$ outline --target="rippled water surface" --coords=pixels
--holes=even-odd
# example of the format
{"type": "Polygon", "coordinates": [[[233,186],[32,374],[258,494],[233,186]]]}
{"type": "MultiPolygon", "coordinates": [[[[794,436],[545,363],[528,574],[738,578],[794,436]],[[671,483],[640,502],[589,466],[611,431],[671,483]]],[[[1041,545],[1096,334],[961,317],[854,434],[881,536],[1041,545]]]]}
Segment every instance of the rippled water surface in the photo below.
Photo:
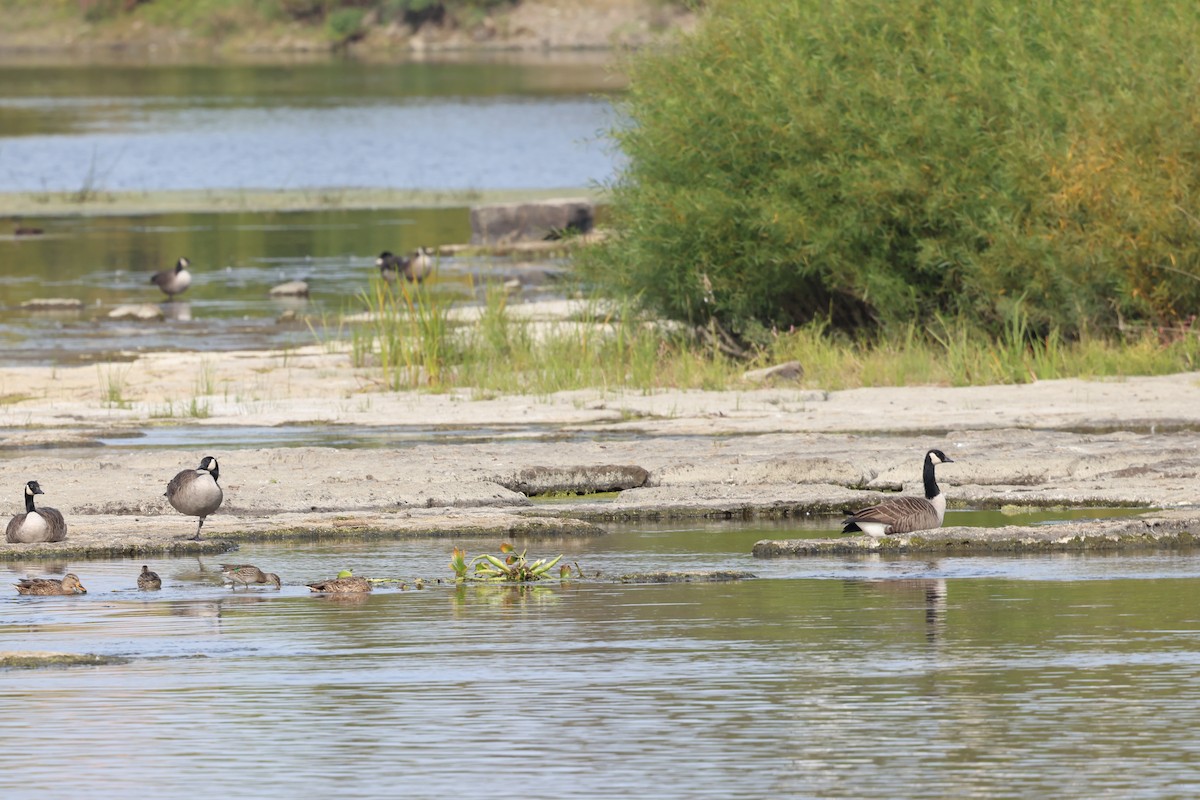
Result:
{"type": "MultiPolygon", "coordinates": [[[[0,780],[3,792],[85,794],[89,788],[176,798],[233,775],[242,793],[258,797],[424,795],[633,797],[1184,796],[1195,794],[1200,720],[1200,563],[1191,554],[919,559],[755,559],[746,554],[755,539],[786,535],[786,530],[709,525],[696,529],[660,525],[617,528],[608,538],[530,544],[530,555],[562,552],[589,573],[608,577],[639,569],[747,568],[761,577],[740,583],[655,585],[587,580],[520,588],[437,585],[431,579],[448,575],[449,541],[247,546],[227,560],[251,561],[283,575],[283,591],[222,589],[211,577],[217,559],[150,560],[167,585],[155,595],[131,589],[140,561],[8,566],[12,574],[73,568],[91,590],[80,598],[0,598],[0,632],[5,648],[89,652],[130,658],[124,665],[0,673],[9,714],[0,780]],[[423,591],[383,585],[369,597],[347,601],[310,597],[301,584],[347,567],[373,577],[431,580],[423,591]]],[[[495,550],[496,542],[458,541],[472,553],[495,550]]]]}

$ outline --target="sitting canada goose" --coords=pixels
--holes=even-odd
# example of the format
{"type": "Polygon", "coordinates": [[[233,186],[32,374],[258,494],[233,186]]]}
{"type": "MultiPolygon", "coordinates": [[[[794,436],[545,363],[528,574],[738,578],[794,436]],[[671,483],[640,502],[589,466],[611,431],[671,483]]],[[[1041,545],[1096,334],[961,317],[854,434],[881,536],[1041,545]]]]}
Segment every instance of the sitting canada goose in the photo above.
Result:
{"type": "Polygon", "coordinates": [[[231,581],[232,588],[236,589],[238,582],[247,588],[251,583],[260,584],[272,583],[276,589],[281,588],[281,581],[278,575],[273,573],[265,573],[256,566],[247,564],[221,564],[222,575],[231,581]]]}
{"type": "Polygon", "coordinates": [[[170,298],[185,291],[191,284],[191,275],[188,269],[190,262],[186,257],[181,257],[173,268],[157,272],[151,278],[150,282],[156,285],[170,298]]]}
{"type": "Polygon", "coordinates": [[[34,495],[45,494],[37,481],[28,481],[24,491],[26,512],[13,517],[8,524],[6,531],[6,541],[10,543],[33,543],[56,542],[65,540],[67,533],[66,523],[61,513],[56,509],[49,507],[35,508],[34,495]]]}
{"type": "Polygon", "coordinates": [[[844,523],[843,533],[861,532],[873,537],[937,528],[943,523],[946,506],[946,500],[935,480],[935,465],[954,462],[941,451],[932,449],[927,452],[924,462],[923,476],[925,497],[900,497],[886,500],[878,504],[853,512],[844,523]]]}
{"type": "Polygon", "coordinates": [[[371,592],[371,586],[367,578],[357,577],[344,577],[306,584],[312,592],[329,593],[358,593],[371,592]]]}
{"type": "Polygon", "coordinates": [[[62,595],[87,594],[86,589],[75,574],[67,573],[62,579],[38,578],[24,578],[15,585],[19,594],[24,595],[62,595]]]}
{"type": "Polygon", "coordinates": [[[140,590],[157,590],[161,589],[161,580],[157,573],[149,570],[148,566],[144,565],[137,579],[137,585],[140,590]]]}
{"type": "Polygon", "coordinates": [[[198,468],[180,471],[169,483],[165,495],[173,507],[181,513],[200,517],[196,533],[192,540],[200,540],[201,530],[205,518],[215,512],[222,503],[223,493],[217,482],[219,477],[219,467],[215,458],[207,456],[202,459],[198,468]]]}

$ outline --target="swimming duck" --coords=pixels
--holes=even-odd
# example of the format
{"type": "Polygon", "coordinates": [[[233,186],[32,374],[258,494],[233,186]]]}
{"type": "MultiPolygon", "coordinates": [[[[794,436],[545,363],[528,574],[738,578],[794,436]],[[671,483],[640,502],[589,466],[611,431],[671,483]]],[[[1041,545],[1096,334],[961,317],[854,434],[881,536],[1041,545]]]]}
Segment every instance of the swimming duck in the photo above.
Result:
{"type": "Polygon", "coordinates": [[[161,580],[157,573],[149,570],[148,566],[144,565],[137,579],[137,585],[140,590],[157,590],[161,589],[161,580]]]}
{"type": "Polygon", "coordinates": [[[939,449],[931,449],[926,454],[923,469],[925,497],[900,497],[886,500],[878,504],[855,511],[844,522],[843,533],[861,532],[874,537],[938,528],[943,522],[946,506],[946,499],[936,482],[935,465],[954,462],[939,449]]]}
{"type": "Polygon", "coordinates": [[[201,540],[201,529],[206,517],[216,511],[222,503],[224,493],[218,484],[219,474],[219,466],[216,459],[207,455],[202,460],[198,468],[180,471],[169,483],[165,495],[172,506],[181,513],[200,517],[196,533],[190,540],[201,540]]]}
{"type": "Polygon", "coordinates": [[[307,584],[312,592],[327,593],[357,593],[372,592],[370,583],[366,578],[358,577],[343,577],[307,584]]]}
{"type": "Polygon", "coordinates": [[[278,575],[273,573],[265,573],[256,566],[247,564],[221,564],[221,574],[230,580],[233,589],[240,583],[247,588],[251,583],[260,584],[272,583],[276,589],[281,588],[281,581],[278,575]]]}
{"type": "Polygon", "coordinates": [[[86,589],[74,573],[67,573],[62,579],[40,578],[24,578],[15,585],[19,594],[24,595],[62,595],[87,594],[86,589]]]}
{"type": "Polygon", "coordinates": [[[190,262],[186,257],[181,257],[173,268],[157,272],[151,278],[150,282],[158,286],[169,298],[173,299],[174,295],[182,293],[191,285],[191,275],[188,269],[190,262]]]}
{"type": "Polygon", "coordinates": [[[67,532],[65,520],[59,510],[49,507],[35,508],[34,495],[45,494],[37,481],[28,481],[24,490],[26,512],[16,515],[9,521],[6,531],[6,541],[10,543],[33,543],[56,542],[65,540],[67,532]]]}

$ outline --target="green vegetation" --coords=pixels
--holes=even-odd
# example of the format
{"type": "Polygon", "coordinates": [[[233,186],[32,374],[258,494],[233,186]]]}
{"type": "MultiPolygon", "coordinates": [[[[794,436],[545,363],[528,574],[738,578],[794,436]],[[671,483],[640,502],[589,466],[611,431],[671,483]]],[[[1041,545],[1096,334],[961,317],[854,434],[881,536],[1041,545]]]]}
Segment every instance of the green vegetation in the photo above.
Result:
{"type": "Polygon", "coordinates": [[[296,22],[317,27],[324,26],[328,35],[336,41],[344,41],[360,32],[366,24],[403,23],[417,25],[427,22],[458,22],[469,24],[477,21],[492,9],[513,4],[513,0],[153,0],[78,0],[78,13],[85,21],[93,24],[124,18],[135,17],[157,25],[191,29],[206,35],[217,37],[266,21],[296,22]]]}
{"type": "MultiPolygon", "coordinates": [[[[671,318],[733,332],[742,340],[777,348],[771,331],[803,326],[884,334],[883,350],[929,349],[958,362],[950,382],[975,381],[980,371],[1011,381],[1026,372],[1089,371],[1115,354],[1106,339],[1126,337],[1129,325],[1186,328],[1200,303],[1200,104],[1200,16],[1188,0],[1107,0],[1084,4],[983,0],[937,3],[920,0],[793,0],[774,2],[713,2],[703,27],[673,50],[636,55],[625,109],[634,123],[615,131],[629,166],[612,187],[614,238],[580,260],[588,275],[606,290],[637,298],[671,318]]],[[[1154,360],[1178,349],[1138,326],[1127,356],[1154,360]]],[[[810,342],[809,332],[781,337],[796,344],[810,342]]]]}
{"type": "MultiPolygon", "coordinates": [[[[419,388],[435,391],[469,387],[479,397],[516,393],[545,394],[587,388],[646,391],[670,387],[717,390],[746,385],[741,377],[747,369],[798,360],[805,372],[798,386],[831,390],[864,386],[1008,384],[1058,378],[1163,374],[1200,369],[1200,339],[1190,327],[1128,329],[1120,339],[1086,333],[1069,340],[1055,331],[1043,337],[1033,336],[1021,307],[1015,307],[996,336],[952,316],[937,315],[926,325],[915,321],[892,327],[890,336],[881,337],[835,330],[827,318],[765,337],[749,360],[735,359],[697,340],[683,327],[651,319],[629,303],[617,304],[595,300],[572,319],[545,321],[514,316],[502,288],[490,286],[478,314],[458,313],[451,301],[459,297],[431,283],[395,289],[375,278],[361,297],[368,310],[367,321],[348,327],[353,364],[378,372],[380,384],[388,390],[419,388]]],[[[346,328],[316,333],[328,339],[342,335],[346,328]]]]}
{"type": "MultiPolygon", "coordinates": [[[[512,544],[505,542],[500,547],[502,558],[489,554],[484,554],[468,561],[466,551],[458,548],[453,549],[450,566],[455,575],[455,580],[461,582],[470,579],[486,581],[527,582],[541,580],[549,576],[550,570],[563,558],[561,554],[552,559],[538,559],[532,562],[528,561],[524,550],[518,554],[512,544]]],[[[559,571],[560,577],[565,579],[570,577],[570,567],[564,564],[559,571]]]]}

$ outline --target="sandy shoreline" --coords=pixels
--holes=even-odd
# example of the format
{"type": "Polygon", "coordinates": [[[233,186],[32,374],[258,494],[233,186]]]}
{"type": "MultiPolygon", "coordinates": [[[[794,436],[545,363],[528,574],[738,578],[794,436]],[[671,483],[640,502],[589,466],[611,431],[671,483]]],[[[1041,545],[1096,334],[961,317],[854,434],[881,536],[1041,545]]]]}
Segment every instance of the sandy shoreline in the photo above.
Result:
{"type": "Polygon", "coordinates": [[[594,535],[605,520],[668,517],[775,517],[837,512],[878,500],[881,492],[918,489],[920,459],[926,447],[940,446],[957,461],[939,471],[952,506],[1126,505],[1170,509],[1175,529],[1200,528],[1200,374],[1098,381],[1062,380],[1019,386],[861,389],[835,392],[789,388],[644,393],[584,391],[475,400],[470,393],[381,392],[370,371],[353,368],[347,355],[324,346],[281,352],[151,353],[119,365],[0,368],[0,516],[19,511],[23,482],[37,478],[48,493],[43,501],[65,513],[72,533],[65,544],[0,547],[5,559],[188,551],[195,522],[170,510],[162,494],[170,475],[210,454],[220,459],[227,502],[204,526],[208,538],[220,542],[283,537],[443,536],[497,537],[594,535]],[[97,446],[97,439],[163,426],[427,426],[428,440],[379,448],[284,447],[162,450],[97,446]],[[532,503],[523,493],[531,467],[545,482],[588,489],[586,467],[640,467],[644,472],[613,500],[532,503]],[[98,376],[106,369],[121,370],[125,399],[120,408],[106,402],[98,376]],[[437,428],[491,429],[492,440],[438,439],[437,428]],[[163,413],[195,399],[208,407],[203,419],[163,413]],[[196,398],[196,375],[207,363],[214,393],[196,398]]]}

